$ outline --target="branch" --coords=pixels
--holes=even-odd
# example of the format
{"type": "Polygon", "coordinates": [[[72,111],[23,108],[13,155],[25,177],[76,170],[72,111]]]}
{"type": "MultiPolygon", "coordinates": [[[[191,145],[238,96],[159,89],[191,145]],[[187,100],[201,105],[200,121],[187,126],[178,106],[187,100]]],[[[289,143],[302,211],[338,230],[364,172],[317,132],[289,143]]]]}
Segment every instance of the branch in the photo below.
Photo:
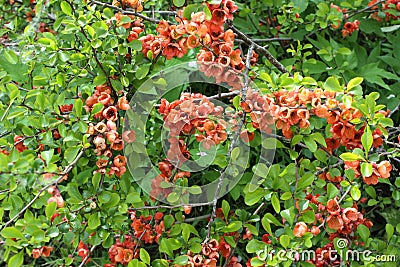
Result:
{"type": "Polygon", "coordinates": [[[101,6],[110,8],[118,11],[126,15],[133,15],[143,19],[144,20],[154,23],[159,23],[160,21],[161,20],[151,18],[149,17],[133,11],[128,11],[121,8],[108,3],[104,3],[99,1],[94,0],[90,0],[90,3],[93,4],[101,5],[101,6]]]}
{"type": "Polygon", "coordinates": [[[400,108],[400,102],[390,113],[388,117],[389,117],[389,118],[393,116],[395,112],[396,113],[400,108]]]}
{"type": "MultiPolygon", "coordinates": [[[[213,208],[210,219],[208,223],[207,230],[207,236],[203,243],[203,244],[207,243],[210,238],[211,234],[211,228],[214,220],[216,216],[217,204],[218,197],[221,190],[222,185],[224,177],[225,171],[227,167],[220,171],[220,175],[217,187],[213,200],[213,208]]],[[[247,53],[245,69],[244,76],[244,84],[241,90],[241,100],[243,103],[246,99],[246,93],[249,82],[249,78],[248,76],[250,68],[250,62],[253,51],[254,45],[252,44],[249,48],[247,53]]],[[[227,158],[230,158],[233,149],[238,138],[243,125],[244,125],[246,118],[246,112],[243,112],[242,119],[236,131],[231,143],[227,154],[227,158]]]]}
{"type": "Polygon", "coordinates": [[[184,207],[186,206],[191,207],[195,207],[211,205],[214,202],[205,202],[203,203],[183,204],[179,204],[171,206],[165,205],[147,206],[135,208],[130,208],[127,210],[131,211],[144,210],[161,209],[165,208],[166,209],[172,209],[184,207]]]}
{"type": "Polygon", "coordinates": [[[79,266],[79,267],[83,267],[90,257],[90,256],[93,252],[94,250],[97,246],[98,245],[93,245],[88,254],[83,260],[79,266]]]}
{"type": "Polygon", "coordinates": [[[83,156],[84,152],[87,149],[83,148],[79,153],[71,164],[67,166],[63,172],[60,175],[58,179],[42,188],[29,203],[12,218],[3,225],[0,229],[8,227],[11,223],[22,215],[27,209],[33,205],[35,201],[39,198],[41,194],[51,186],[56,184],[63,179],[64,176],[70,172],[77,163],[79,159],[83,156]]]}
{"type": "Polygon", "coordinates": [[[277,69],[283,73],[288,73],[288,72],[284,66],[276,59],[273,56],[267,49],[259,45],[255,42],[249,37],[234,26],[233,25],[232,21],[228,21],[228,26],[233,32],[237,34],[238,38],[244,41],[246,44],[254,46],[254,50],[261,54],[264,54],[267,58],[277,69]]]}
{"type": "Polygon", "coordinates": [[[371,9],[376,6],[384,2],[385,2],[385,0],[381,0],[379,1],[374,4],[370,6],[368,6],[362,9],[353,11],[344,12],[344,14],[347,14],[351,12],[355,12],[353,13],[346,18],[348,19],[358,14],[369,10],[370,9],[371,9]]]}
{"type": "Polygon", "coordinates": [[[352,185],[350,185],[346,191],[339,200],[338,203],[339,205],[341,203],[350,191],[352,187],[352,185]]]}

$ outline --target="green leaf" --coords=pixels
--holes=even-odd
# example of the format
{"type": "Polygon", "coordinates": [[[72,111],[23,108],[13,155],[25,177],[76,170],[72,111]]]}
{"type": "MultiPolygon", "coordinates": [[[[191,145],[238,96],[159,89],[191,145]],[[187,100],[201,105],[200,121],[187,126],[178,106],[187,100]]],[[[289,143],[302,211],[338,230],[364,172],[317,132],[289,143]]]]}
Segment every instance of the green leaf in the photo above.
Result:
{"type": "Polygon", "coordinates": [[[96,213],[90,215],[88,219],[88,228],[91,229],[96,229],[99,225],[100,227],[101,221],[100,223],[99,213],[96,212],[96,213]]]}
{"type": "Polygon", "coordinates": [[[51,160],[54,154],[54,149],[52,149],[50,150],[41,152],[41,156],[46,162],[46,164],[48,167],[51,162],[51,160]]]}
{"type": "Polygon", "coordinates": [[[142,42],[138,40],[133,40],[126,45],[134,50],[139,51],[143,50],[142,49],[142,42]]]}
{"type": "Polygon", "coordinates": [[[360,224],[359,226],[358,224],[357,231],[360,235],[360,236],[364,242],[368,242],[367,241],[370,235],[370,231],[369,231],[368,227],[362,224],[360,224]]]}
{"type": "Polygon", "coordinates": [[[356,77],[352,79],[348,82],[347,87],[347,91],[348,91],[355,87],[359,85],[363,82],[363,78],[361,77],[356,77]]]}
{"type": "Polygon", "coordinates": [[[222,203],[222,209],[225,219],[227,219],[229,214],[230,208],[230,207],[229,203],[225,200],[223,200],[222,203]]]}
{"type": "Polygon", "coordinates": [[[149,64],[146,64],[142,65],[136,70],[135,77],[140,80],[144,78],[148,73],[150,69],[150,65],[149,64]]]}
{"type": "Polygon", "coordinates": [[[82,100],[79,98],[77,99],[76,100],[74,104],[74,109],[76,113],[77,118],[78,117],[81,117],[82,116],[83,104],[82,100]]]}
{"type": "Polygon", "coordinates": [[[367,177],[371,176],[372,174],[372,169],[373,171],[372,164],[370,163],[364,162],[362,163],[361,164],[361,172],[362,176],[367,177]]]}
{"type": "Polygon", "coordinates": [[[24,236],[21,231],[14,227],[6,227],[8,228],[4,228],[1,232],[1,235],[5,238],[13,238],[24,239],[24,236]]]}
{"type": "Polygon", "coordinates": [[[70,5],[67,1],[62,1],[60,5],[61,9],[63,12],[64,13],[67,15],[72,17],[73,16],[72,13],[72,9],[70,5]]]}
{"type": "Polygon", "coordinates": [[[9,50],[8,49],[4,50],[4,56],[7,61],[12,64],[13,64],[13,65],[18,63],[18,57],[14,51],[13,50],[9,50]]]}
{"type": "Polygon", "coordinates": [[[280,214],[290,225],[293,225],[294,220],[296,215],[295,212],[294,207],[290,207],[292,208],[286,209],[281,211],[280,214]]]}
{"type": "Polygon", "coordinates": [[[389,224],[386,224],[385,228],[387,236],[388,243],[393,235],[394,231],[394,229],[393,225],[389,224]]]}
{"type": "Polygon", "coordinates": [[[235,232],[239,230],[242,226],[242,222],[238,221],[233,221],[235,222],[232,222],[225,227],[223,229],[224,232],[235,232]]]}
{"type": "Polygon", "coordinates": [[[241,101],[241,97],[238,95],[233,98],[233,102],[232,102],[234,107],[237,109],[239,108],[241,101]]]}
{"type": "Polygon", "coordinates": [[[185,4],[185,0],[173,0],[173,4],[177,7],[181,7],[185,4]]]}
{"type": "Polygon", "coordinates": [[[259,251],[263,251],[265,248],[265,243],[261,241],[256,239],[251,239],[246,246],[246,249],[247,253],[255,253],[259,251]]]}
{"type": "Polygon", "coordinates": [[[350,194],[352,198],[356,201],[358,201],[359,200],[361,196],[361,192],[358,186],[353,186],[350,191],[350,194]]]}
{"type": "Polygon", "coordinates": [[[140,248],[140,260],[147,264],[148,265],[150,265],[150,259],[151,261],[149,253],[143,248],[140,248]]]}
{"type": "Polygon", "coordinates": [[[68,163],[70,163],[75,160],[75,159],[77,155],[80,150],[80,147],[78,146],[73,146],[75,147],[71,147],[67,148],[64,154],[64,158],[66,159],[68,163]]]}
{"type": "Polygon", "coordinates": [[[17,254],[16,254],[10,258],[8,262],[8,266],[13,267],[18,267],[22,265],[24,260],[24,251],[21,251],[17,254]]]}
{"type": "Polygon", "coordinates": [[[20,97],[20,92],[18,88],[15,84],[10,83],[9,82],[6,86],[9,92],[9,97],[11,101],[15,99],[20,97]]]}
{"type": "Polygon", "coordinates": [[[186,266],[188,263],[188,256],[186,255],[182,255],[177,257],[176,257],[174,261],[174,264],[181,266],[186,266]]]}
{"type": "Polygon", "coordinates": [[[184,10],[183,14],[184,18],[188,19],[189,21],[191,18],[192,13],[194,13],[198,11],[201,6],[197,4],[189,4],[191,5],[187,5],[184,10]]]}
{"type": "Polygon", "coordinates": [[[368,157],[369,150],[371,149],[373,142],[373,137],[372,132],[368,124],[365,128],[364,132],[361,138],[361,141],[366,154],[366,157],[368,157]]]}
{"type": "Polygon", "coordinates": [[[275,212],[279,214],[280,212],[280,202],[277,196],[276,197],[276,193],[274,193],[271,198],[272,205],[275,211],[275,212]]]}
{"type": "Polygon", "coordinates": [[[297,191],[301,190],[307,187],[312,184],[315,178],[315,175],[313,173],[307,172],[309,173],[306,173],[299,179],[298,184],[297,191]]]}
{"type": "Polygon", "coordinates": [[[100,101],[98,104],[97,102],[94,106],[93,104],[93,107],[91,111],[91,114],[95,115],[96,114],[102,111],[104,107],[104,106],[100,101]]]}
{"type": "Polygon", "coordinates": [[[57,206],[56,204],[58,203],[55,202],[51,202],[47,204],[45,211],[46,216],[49,220],[51,218],[56,210],[57,206]]]}
{"type": "Polygon", "coordinates": [[[334,184],[330,183],[327,186],[327,197],[328,199],[332,199],[337,196],[339,191],[338,190],[336,186],[334,184]]]}
{"type": "Polygon", "coordinates": [[[329,91],[338,92],[342,92],[343,90],[341,85],[340,84],[338,79],[334,77],[329,77],[324,84],[324,88],[329,91]]]}
{"type": "Polygon", "coordinates": [[[289,246],[290,242],[290,237],[287,235],[284,235],[280,236],[280,243],[285,249],[289,246]]]}
{"type": "Polygon", "coordinates": [[[345,152],[347,153],[342,153],[340,156],[341,159],[345,161],[349,161],[364,160],[364,158],[356,154],[349,152],[345,152]]]}
{"type": "Polygon", "coordinates": [[[304,136],[304,142],[307,147],[310,151],[314,153],[315,152],[316,152],[318,148],[317,144],[314,139],[314,138],[310,136],[306,136],[305,138],[304,136]]]}

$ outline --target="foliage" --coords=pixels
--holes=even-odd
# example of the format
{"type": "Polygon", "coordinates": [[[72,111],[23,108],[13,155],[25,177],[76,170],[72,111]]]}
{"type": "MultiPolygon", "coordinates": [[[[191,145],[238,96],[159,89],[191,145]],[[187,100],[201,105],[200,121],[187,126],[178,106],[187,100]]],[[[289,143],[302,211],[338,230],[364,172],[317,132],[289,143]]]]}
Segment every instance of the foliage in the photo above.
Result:
{"type": "Polygon", "coordinates": [[[0,257],[8,266],[241,266],[336,266],[346,263],[351,266],[396,266],[396,260],[378,260],[383,255],[399,257],[400,219],[397,211],[400,204],[399,145],[400,97],[400,2],[396,0],[323,1],[254,0],[166,1],[147,0],[97,1],[1,0],[0,17],[3,26],[0,30],[0,257]],[[170,80],[159,74],[173,66],[190,66],[195,60],[206,79],[217,80],[215,84],[195,83],[167,85],[170,80]],[[148,120],[141,126],[128,101],[145,86],[150,87],[136,107],[148,108],[148,120]],[[202,170],[190,171],[181,167],[185,161],[200,159],[212,151],[215,155],[202,170]],[[189,203],[187,196],[203,194],[201,187],[212,182],[217,186],[207,194],[207,203],[189,203]],[[369,259],[350,260],[344,256],[348,251],[371,252],[369,259]],[[141,159],[148,154],[155,171],[144,180],[147,167],[141,159]],[[159,102],[146,107],[146,97],[162,97],[159,102]],[[249,147],[249,160],[243,163],[244,152],[239,144],[249,147]],[[231,175],[239,181],[230,188],[225,175],[231,175]],[[140,130],[128,128],[126,121],[138,123],[140,130]],[[302,252],[316,252],[316,257],[304,259],[302,252]],[[263,151],[273,151],[276,155],[268,161],[263,151]],[[340,257],[327,257],[327,251],[336,250],[340,257]],[[161,128],[168,132],[170,138],[164,138],[161,128]],[[164,94],[166,86],[174,88],[164,94]]]}

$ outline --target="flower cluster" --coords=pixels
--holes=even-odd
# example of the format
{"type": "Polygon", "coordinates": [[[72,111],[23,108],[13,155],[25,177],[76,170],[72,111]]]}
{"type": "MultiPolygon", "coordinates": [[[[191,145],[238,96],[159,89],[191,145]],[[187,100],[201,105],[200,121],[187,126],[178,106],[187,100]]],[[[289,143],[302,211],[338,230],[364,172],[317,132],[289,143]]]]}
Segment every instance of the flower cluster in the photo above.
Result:
{"type": "Polygon", "coordinates": [[[137,217],[136,211],[130,211],[131,225],[133,229],[133,235],[125,235],[123,241],[116,239],[116,241],[110,248],[108,252],[111,263],[104,266],[107,267],[111,267],[115,266],[119,263],[123,265],[128,265],[131,260],[139,257],[139,251],[141,243],[148,244],[158,243],[160,237],[165,230],[164,223],[163,219],[164,215],[162,212],[158,212],[152,215],[145,217],[141,215],[137,217]]]}
{"type": "Polygon", "coordinates": [[[134,258],[138,258],[139,256],[139,251],[136,240],[135,242],[132,237],[128,235],[125,235],[122,243],[120,239],[116,239],[116,242],[109,248],[108,252],[111,263],[112,264],[107,264],[103,266],[107,267],[111,267],[115,266],[119,263],[123,265],[128,265],[130,261],[134,258]]]}
{"type": "Polygon", "coordinates": [[[310,116],[310,111],[307,107],[318,108],[321,102],[321,98],[333,97],[332,93],[324,91],[320,89],[316,89],[312,91],[307,89],[294,89],[296,90],[289,91],[283,90],[266,95],[261,95],[257,92],[251,91],[247,92],[247,97],[245,101],[241,103],[242,110],[249,113],[252,121],[252,126],[268,134],[272,132],[272,126],[275,122],[277,129],[281,130],[283,135],[287,138],[291,138],[293,134],[292,126],[298,125],[301,128],[307,128],[310,124],[309,120],[310,116]]]}
{"type": "Polygon", "coordinates": [[[134,9],[138,12],[139,12],[143,11],[143,7],[142,2],[144,1],[138,0],[113,0],[112,5],[119,7],[125,8],[128,7],[134,9]]]}
{"type": "MultiPolygon", "coordinates": [[[[241,84],[238,73],[245,68],[240,49],[234,49],[234,34],[232,30],[225,31],[224,24],[227,19],[233,19],[233,14],[238,8],[232,0],[224,0],[219,4],[207,4],[212,16],[210,20],[206,20],[206,14],[203,12],[192,13],[190,20],[180,16],[176,19],[179,24],[173,25],[164,20],[159,23],[157,27],[158,36],[150,34],[139,38],[142,43],[142,51],[146,56],[150,50],[153,56],[161,54],[168,59],[175,57],[181,58],[191,49],[201,46],[202,48],[196,58],[200,64],[200,70],[204,72],[207,76],[212,76],[216,78],[218,82],[226,82],[236,89],[240,88],[241,84]]],[[[250,60],[251,64],[255,64],[258,59],[258,55],[254,51],[250,60]]]]}
{"type": "MultiPolygon", "coordinates": [[[[88,256],[90,252],[87,244],[86,244],[81,240],[79,243],[77,248],[78,256],[80,256],[82,259],[83,261],[87,256],[88,258],[88,256]]],[[[87,264],[90,260],[90,257],[86,262],[87,264]]]]}
{"type": "Polygon", "coordinates": [[[95,104],[101,103],[103,108],[93,116],[100,121],[95,125],[91,123],[89,126],[87,134],[94,136],[93,143],[96,147],[95,152],[99,157],[96,163],[98,169],[96,172],[103,174],[107,174],[107,168],[111,162],[111,165],[108,172],[109,176],[114,174],[119,177],[126,172],[126,158],[121,155],[114,156],[114,153],[123,149],[124,142],[132,142],[135,140],[136,136],[134,131],[130,131],[124,132],[122,136],[119,135],[117,127],[119,120],[118,110],[126,110],[131,109],[125,96],[120,97],[116,102],[111,96],[112,92],[111,86],[101,85],[96,87],[94,94],[86,99],[86,104],[85,108],[89,114],[92,110],[95,104]]]}
{"type": "Polygon", "coordinates": [[[356,229],[359,224],[363,224],[368,227],[372,227],[372,222],[364,218],[362,214],[358,210],[358,208],[356,204],[349,208],[341,208],[337,200],[335,199],[330,199],[325,206],[319,205],[319,210],[323,211],[327,211],[328,215],[326,218],[326,224],[332,229],[338,231],[333,234],[329,235],[331,240],[336,237],[342,237],[350,235],[356,229]]]}
{"type": "Polygon", "coordinates": [[[356,20],[352,22],[349,22],[349,21],[344,24],[344,29],[342,29],[342,36],[344,37],[352,35],[353,32],[359,29],[360,21],[356,20]]]}
{"type": "Polygon", "coordinates": [[[161,212],[157,212],[154,216],[152,215],[145,217],[141,215],[137,218],[135,210],[130,212],[132,222],[131,225],[134,231],[133,235],[142,241],[146,244],[151,244],[155,242],[157,243],[162,234],[165,230],[164,222],[163,220],[164,214],[161,212]],[[152,224],[149,223],[152,222],[152,224]]]}
{"type": "Polygon", "coordinates": [[[22,136],[16,135],[14,138],[14,146],[17,150],[18,152],[22,152],[28,149],[23,143],[24,139],[22,136]]]}
{"type": "Polygon", "coordinates": [[[64,207],[65,203],[63,197],[62,197],[58,188],[54,186],[52,186],[48,188],[48,193],[52,196],[48,199],[48,203],[55,202],[56,202],[57,207],[60,208],[64,207]]]}
{"type": "Polygon", "coordinates": [[[388,0],[383,3],[382,4],[382,9],[381,7],[382,12],[379,12],[377,4],[382,1],[375,0],[371,0],[368,4],[371,8],[371,9],[375,11],[372,15],[372,18],[376,19],[376,20],[380,22],[384,19],[380,16],[380,13],[384,12],[385,16],[384,18],[386,22],[387,21],[392,20],[390,19],[396,20],[400,18],[400,15],[395,15],[396,13],[395,12],[399,13],[400,9],[400,0],[388,0]]]}
{"type": "Polygon", "coordinates": [[[142,19],[136,17],[132,15],[124,15],[120,13],[116,13],[114,16],[118,26],[121,26],[129,31],[130,29],[129,34],[128,39],[127,37],[128,42],[138,39],[139,34],[144,31],[144,24],[142,23],[142,19]]]}
{"type": "Polygon", "coordinates": [[[159,113],[163,115],[164,124],[170,131],[168,140],[169,146],[167,153],[167,158],[158,163],[161,174],[156,177],[152,182],[151,196],[158,196],[162,195],[167,196],[171,190],[171,188],[166,189],[161,187],[162,181],[175,182],[179,179],[186,177],[190,177],[190,173],[178,171],[174,173],[175,168],[179,166],[190,158],[190,154],[186,147],[185,137],[195,135],[197,141],[202,143],[202,145],[205,149],[209,149],[213,146],[219,144],[227,139],[226,125],[226,121],[221,118],[223,111],[222,106],[216,106],[206,97],[201,94],[195,94],[183,93],[179,99],[170,103],[166,100],[162,99],[159,109],[159,113]]]}
{"type": "MultiPolygon", "coordinates": [[[[202,266],[203,267],[219,267],[217,263],[220,257],[220,253],[227,261],[229,258],[229,262],[224,266],[233,267],[242,267],[242,265],[238,262],[238,258],[234,256],[230,257],[230,247],[224,240],[222,236],[219,243],[216,239],[212,239],[207,243],[202,245],[202,249],[200,254],[195,254],[190,251],[189,250],[187,254],[188,258],[188,263],[184,267],[202,266]]],[[[182,265],[175,264],[174,267],[181,267],[182,265]]]]}
{"type": "MultiPolygon", "coordinates": [[[[390,173],[392,169],[392,166],[389,161],[386,160],[379,163],[373,162],[371,163],[372,167],[372,172],[370,176],[363,176],[362,178],[365,183],[369,185],[375,185],[378,183],[378,179],[381,178],[385,179],[390,177],[390,173]]],[[[360,161],[345,161],[345,169],[351,169],[355,172],[355,177],[359,177],[361,175],[360,166],[360,161]]]]}
{"type": "Polygon", "coordinates": [[[53,248],[53,247],[42,246],[41,248],[36,248],[32,250],[32,257],[36,259],[40,257],[41,256],[45,257],[49,257],[51,252],[52,252],[53,248]]]}

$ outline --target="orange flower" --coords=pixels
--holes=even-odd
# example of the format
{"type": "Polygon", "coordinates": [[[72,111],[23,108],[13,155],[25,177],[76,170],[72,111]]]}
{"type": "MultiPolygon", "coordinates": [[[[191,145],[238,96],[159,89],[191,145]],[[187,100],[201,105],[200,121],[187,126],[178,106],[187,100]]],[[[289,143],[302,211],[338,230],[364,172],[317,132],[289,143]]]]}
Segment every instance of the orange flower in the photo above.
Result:
{"type": "Polygon", "coordinates": [[[327,203],[326,207],[328,211],[331,215],[338,215],[340,212],[340,206],[336,199],[330,199],[327,203]]]}
{"type": "Polygon", "coordinates": [[[379,176],[377,174],[373,173],[371,176],[367,177],[363,177],[363,181],[368,185],[376,185],[378,182],[379,176]]]}
{"type": "Polygon", "coordinates": [[[20,136],[16,135],[14,138],[14,145],[17,150],[17,151],[22,152],[28,149],[23,143],[24,140],[22,136],[20,136]]]}
{"type": "Polygon", "coordinates": [[[43,257],[49,257],[51,252],[53,249],[53,247],[51,247],[43,246],[41,249],[41,253],[43,257]]]}
{"type": "Polygon", "coordinates": [[[235,36],[233,31],[231,29],[227,29],[229,30],[225,31],[224,36],[223,38],[225,42],[232,43],[233,43],[234,39],[234,35],[235,36]]]}
{"type": "Polygon", "coordinates": [[[125,96],[124,96],[122,97],[118,100],[118,102],[117,107],[121,110],[129,110],[130,108],[129,104],[125,96]]]}
{"type": "Polygon", "coordinates": [[[132,130],[127,130],[129,131],[125,131],[122,135],[122,139],[127,143],[131,143],[135,141],[136,139],[136,132],[132,130]]]}
{"type": "Polygon", "coordinates": [[[358,217],[358,213],[357,209],[353,208],[345,208],[342,213],[342,217],[345,224],[346,222],[346,224],[352,221],[357,221],[358,217]]]}
{"type": "Polygon", "coordinates": [[[221,237],[219,242],[218,249],[218,250],[220,253],[224,258],[228,258],[230,254],[231,249],[230,245],[226,243],[223,237],[221,237]]]}
{"type": "Polygon", "coordinates": [[[327,217],[326,221],[329,227],[330,228],[334,230],[341,230],[343,227],[343,221],[340,215],[331,215],[327,217]]]}
{"type": "Polygon", "coordinates": [[[156,29],[156,31],[163,35],[169,35],[169,24],[166,20],[162,20],[158,25],[156,29]]]}
{"type": "Polygon", "coordinates": [[[303,222],[300,222],[296,223],[296,224],[293,230],[293,232],[294,236],[299,237],[299,238],[303,236],[308,230],[307,225],[303,222]]]}
{"type": "Polygon", "coordinates": [[[108,132],[107,131],[106,137],[108,141],[108,142],[113,143],[114,143],[116,139],[117,139],[119,135],[117,131],[113,130],[112,130],[108,132]]]}
{"type": "Polygon", "coordinates": [[[109,107],[104,110],[102,115],[108,120],[116,121],[118,119],[118,115],[117,108],[113,106],[111,106],[109,107]]]}
{"type": "Polygon", "coordinates": [[[235,49],[237,50],[234,50],[229,54],[230,62],[233,66],[235,66],[239,65],[242,61],[241,55],[241,51],[239,49],[235,49]]]}
{"type": "Polygon", "coordinates": [[[320,232],[320,228],[316,226],[313,226],[310,231],[314,236],[318,235],[320,232]]]}
{"type": "Polygon", "coordinates": [[[119,155],[115,157],[113,161],[114,165],[117,167],[121,167],[126,166],[126,160],[125,156],[119,155]]]}
{"type": "Polygon", "coordinates": [[[118,138],[111,144],[111,149],[116,150],[118,151],[123,149],[123,140],[118,138]]]}
{"type": "Polygon", "coordinates": [[[199,42],[198,38],[195,35],[191,34],[187,39],[187,47],[190,49],[192,49],[198,46],[199,42]]]}
{"type": "Polygon", "coordinates": [[[35,259],[39,258],[41,256],[41,252],[40,249],[36,248],[32,250],[32,257],[35,259]]]}
{"type": "Polygon", "coordinates": [[[377,165],[377,170],[381,178],[389,178],[390,176],[390,171],[392,170],[392,166],[391,166],[390,162],[385,160],[386,161],[383,161],[377,165]]]}
{"type": "Polygon", "coordinates": [[[212,12],[212,17],[211,22],[218,25],[223,24],[226,20],[227,19],[226,15],[226,11],[222,9],[214,9],[212,12]]]}

